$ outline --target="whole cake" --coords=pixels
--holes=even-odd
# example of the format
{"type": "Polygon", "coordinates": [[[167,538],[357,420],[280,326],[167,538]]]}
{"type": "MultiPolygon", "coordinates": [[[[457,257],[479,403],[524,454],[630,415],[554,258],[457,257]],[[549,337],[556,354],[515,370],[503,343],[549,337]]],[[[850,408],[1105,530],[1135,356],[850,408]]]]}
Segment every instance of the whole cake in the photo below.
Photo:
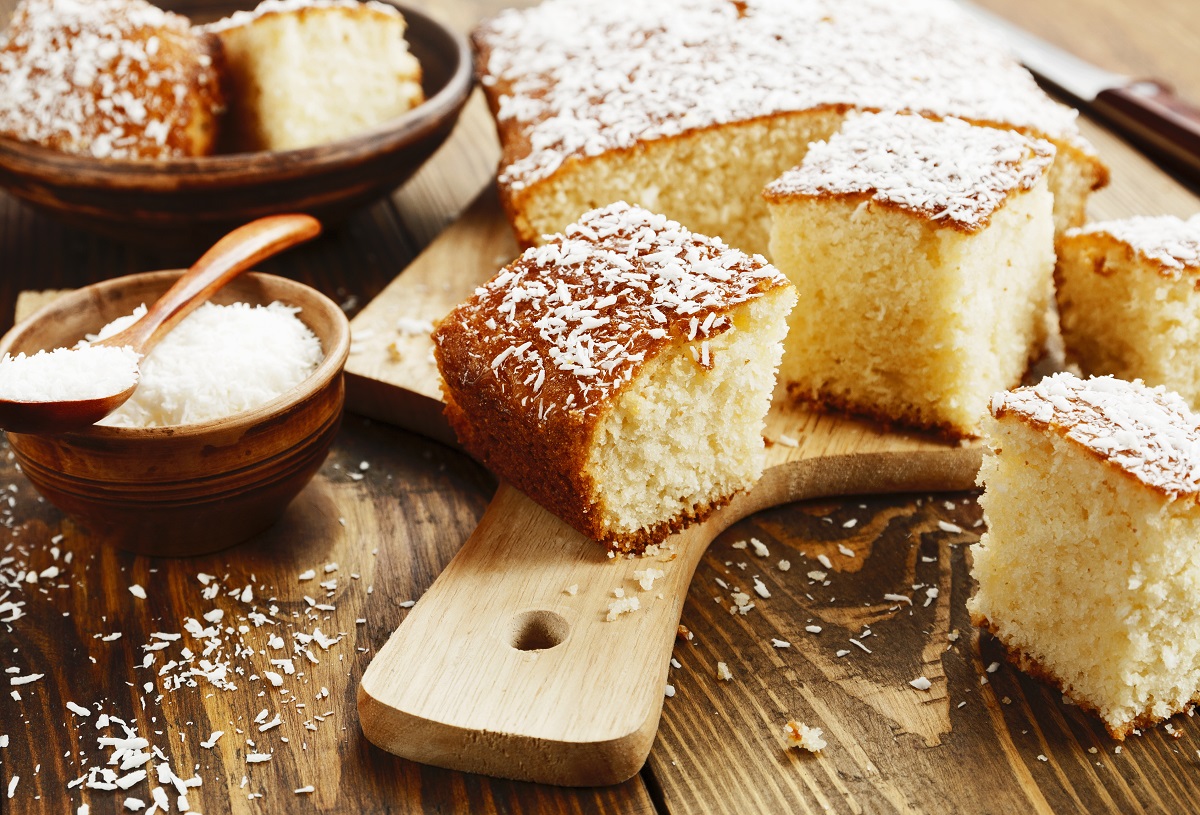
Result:
{"type": "Polygon", "coordinates": [[[1059,244],[1056,291],[1064,342],[1068,358],[1079,365],[1085,375],[1111,374],[1126,379],[1141,379],[1152,385],[1164,385],[1182,395],[1194,409],[1200,408],[1200,261],[1200,213],[1185,221],[1172,216],[1144,217],[1093,224],[1069,231],[1059,244]]]}
{"type": "Polygon", "coordinates": [[[405,39],[406,22],[396,7],[383,3],[352,0],[264,0],[253,12],[241,12],[206,27],[220,38],[225,53],[230,83],[230,112],[223,142],[229,152],[298,149],[355,135],[402,114],[422,102],[421,70],[405,39]]]}
{"type": "Polygon", "coordinates": [[[1107,181],[1107,170],[1076,130],[1076,112],[1051,100],[993,37],[948,0],[687,0],[547,0],[533,9],[505,11],[474,32],[478,71],[496,120],[503,150],[499,174],[501,196],[519,241],[528,246],[572,221],[583,211],[621,199],[644,206],[747,251],[766,251],[769,223],[760,192],[767,183],[802,160],[809,143],[833,135],[849,111],[908,111],[935,118],[954,116],[978,124],[1014,129],[1052,141],[1059,150],[1049,178],[1058,230],[1082,223],[1087,194],[1107,181]]]}
{"type": "Polygon", "coordinates": [[[845,410],[888,422],[935,429],[954,437],[976,436],[992,393],[1018,385],[1031,360],[1041,355],[1052,293],[1054,246],[1051,197],[1045,176],[1055,153],[1053,145],[1009,131],[976,127],[960,120],[931,121],[914,115],[858,114],[828,141],[812,144],[802,164],[774,181],[765,192],[772,216],[771,257],[797,288],[803,306],[792,312],[780,377],[792,398],[817,406],[845,410]]]}
{"type": "Polygon", "coordinates": [[[0,39],[0,135],[66,152],[116,159],[157,159],[208,155],[214,151],[218,116],[224,103],[218,75],[220,47],[213,36],[193,30],[186,18],[159,9],[142,0],[23,0],[15,11],[7,32],[0,39]]]}
{"type": "Polygon", "coordinates": [[[589,213],[538,248],[529,249],[440,322],[433,335],[449,421],[466,450],[572,526],[614,550],[634,552],[707,515],[760,477],[764,464],[762,431],[781,354],[787,314],[797,298],[787,280],[759,256],[752,257],[643,209],[619,203],[589,213]]]}
{"type": "Polygon", "coordinates": [[[972,550],[977,592],[967,603],[974,623],[990,629],[1007,647],[1012,660],[1028,672],[1058,686],[1082,707],[1099,715],[1109,732],[1118,739],[1190,707],[1200,696],[1200,608],[1195,601],[1200,578],[1200,418],[1173,392],[1107,377],[1084,380],[1062,372],[1034,386],[996,395],[987,424],[988,455],[979,474],[987,531],[972,550]]]}

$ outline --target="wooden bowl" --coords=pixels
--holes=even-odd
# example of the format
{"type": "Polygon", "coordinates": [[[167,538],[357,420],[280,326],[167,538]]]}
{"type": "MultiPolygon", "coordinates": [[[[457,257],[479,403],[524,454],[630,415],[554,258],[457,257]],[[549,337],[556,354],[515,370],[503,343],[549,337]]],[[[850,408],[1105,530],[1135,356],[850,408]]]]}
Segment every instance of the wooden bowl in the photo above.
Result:
{"type": "MultiPolygon", "coordinates": [[[[391,192],[405,181],[436,151],[451,131],[474,84],[467,40],[414,8],[393,1],[406,17],[409,46],[422,65],[426,102],[405,114],[354,137],[303,149],[151,161],[102,159],[69,154],[0,137],[0,186],[67,223],[137,243],[209,242],[233,227],[265,215],[286,212],[306,212],[329,222],[391,192]]],[[[238,9],[237,2],[203,7],[207,17],[238,9]]]]}
{"type": "MultiPolygon", "coordinates": [[[[326,355],[313,374],[289,391],[257,409],[205,423],[154,428],[91,427],[83,431],[52,435],[7,434],[21,468],[38,491],[88,532],[125,550],[161,556],[180,556],[214,551],[243,541],[272,524],[321,466],[340,424],[344,400],[343,369],[349,350],[350,328],[341,308],[312,288],[284,278],[247,272],[217,293],[212,302],[265,304],[276,300],[301,308],[299,316],[319,338],[326,355]]],[[[71,345],[112,320],[158,298],[181,273],[168,270],[127,276],[84,287],[51,303],[0,338],[0,353],[32,352],[71,345]]]]}

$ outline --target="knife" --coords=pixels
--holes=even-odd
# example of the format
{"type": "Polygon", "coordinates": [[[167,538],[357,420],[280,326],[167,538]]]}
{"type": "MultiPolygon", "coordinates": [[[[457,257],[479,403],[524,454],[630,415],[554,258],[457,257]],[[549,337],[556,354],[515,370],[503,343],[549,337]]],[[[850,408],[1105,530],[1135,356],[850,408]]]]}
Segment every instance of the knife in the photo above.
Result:
{"type": "Polygon", "coordinates": [[[959,5],[986,27],[1001,36],[1022,63],[1045,84],[1067,95],[1193,184],[1200,184],[1200,109],[1181,98],[1166,84],[1155,80],[1139,80],[1097,67],[1031,34],[1006,19],[964,2],[959,5]]]}

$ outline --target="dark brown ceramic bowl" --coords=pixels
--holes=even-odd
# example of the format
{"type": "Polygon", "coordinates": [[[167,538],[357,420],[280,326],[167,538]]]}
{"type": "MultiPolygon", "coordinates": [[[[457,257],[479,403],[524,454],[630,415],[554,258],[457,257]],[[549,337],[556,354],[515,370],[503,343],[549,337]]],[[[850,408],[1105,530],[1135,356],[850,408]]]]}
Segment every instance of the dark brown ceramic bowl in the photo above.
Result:
{"type": "MultiPolygon", "coordinates": [[[[404,115],[354,137],[304,149],[153,161],[116,160],[77,156],[0,137],[0,185],[22,199],[68,223],[122,239],[145,243],[208,241],[251,219],[282,212],[305,212],[330,222],[391,192],[409,178],[448,137],[474,85],[469,46],[464,38],[414,8],[395,2],[409,22],[406,37],[422,68],[426,102],[404,115]]],[[[237,9],[237,2],[228,7],[207,5],[204,17],[237,9]]]]}
{"type": "MultiPolygon", "coordinates": [[[[214,551],[244,540],[271,525],[321,466],[340,424],[344,400],[343,369],[349,350],[350,328],[341,308],[312,288],[284,278],[248,272],[223,288],[211,301],[262,304],[278,301],[302,308],[298,315],[320,339],[326,356],[312,375],[288,392],[256,409],[206,423],[142,429],[94,426],[86,430],[49,436],[9,433],[7,437],[23,471],[37,490],[90,534],[126,550],[162,556],[179,556],[214,551]]],[[[158,298],[181,273],[169,271],[131,275],[91,285],[56,300],[17,326],[0,340],[0,352],[27,352],[68,346],[114,319],[158,298]]]]}

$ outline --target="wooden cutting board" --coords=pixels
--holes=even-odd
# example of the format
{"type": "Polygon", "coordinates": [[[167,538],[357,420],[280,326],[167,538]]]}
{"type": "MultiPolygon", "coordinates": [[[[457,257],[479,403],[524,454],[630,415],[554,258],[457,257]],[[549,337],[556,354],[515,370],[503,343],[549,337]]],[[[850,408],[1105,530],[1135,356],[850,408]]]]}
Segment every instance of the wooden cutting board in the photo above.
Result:
{"type": "MultiPolygon", "coordinates": [[[[777,401],[766,420],[767,468],[759,484],[706,522],[672,538],[663,555],[642,559],[616,559],[512,488],[502,484],[474,534],[384,646],[364,674],[357,698],[365,736],[386,750],[417,761],[460,770],[553,784],[586,786],[617,783],[635,774],[649,754],[662,708],[669,661],[688,584],[707,545],[726,527],[760,508],[820,496],[971,488],[980,461],[981,447],[942,442],[914,434],[889,433],[867,423],[812,413],[777,401]],[[639,610],[608,620],[616,591],[639,600],[639,610]],[[633,575],[652,567],[664,576],[644,590],[633,575]]],[[[490,189],[351,323],[356,341],[346,370],[348,408],[453,443],[444,419],[428,327],[518,253],[494,193],[490,189]]]]}

